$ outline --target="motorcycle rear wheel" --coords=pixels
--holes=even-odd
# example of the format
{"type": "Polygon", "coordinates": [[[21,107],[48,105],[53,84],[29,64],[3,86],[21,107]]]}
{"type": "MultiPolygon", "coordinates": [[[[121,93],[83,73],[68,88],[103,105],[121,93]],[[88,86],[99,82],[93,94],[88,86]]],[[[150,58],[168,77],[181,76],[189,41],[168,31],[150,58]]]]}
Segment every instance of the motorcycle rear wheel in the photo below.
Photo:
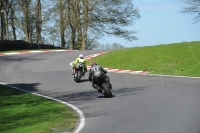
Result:
{"type": "Polygon", "coordinates": [[[76,83],[80,82],[81,76],[81,71],[77,71],[76,73],[75,82],[78,82],[76,83]]]}

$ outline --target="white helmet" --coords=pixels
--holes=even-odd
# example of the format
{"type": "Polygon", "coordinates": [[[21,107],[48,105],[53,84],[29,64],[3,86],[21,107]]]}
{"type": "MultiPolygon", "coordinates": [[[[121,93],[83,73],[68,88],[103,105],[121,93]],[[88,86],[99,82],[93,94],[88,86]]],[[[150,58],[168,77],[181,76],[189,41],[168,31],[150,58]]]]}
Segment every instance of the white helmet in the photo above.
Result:
{"type": "Polygon", "coordinates": [[[83,54],[81,54],[80,53],[79,58],[84,58],[83,54]]]}

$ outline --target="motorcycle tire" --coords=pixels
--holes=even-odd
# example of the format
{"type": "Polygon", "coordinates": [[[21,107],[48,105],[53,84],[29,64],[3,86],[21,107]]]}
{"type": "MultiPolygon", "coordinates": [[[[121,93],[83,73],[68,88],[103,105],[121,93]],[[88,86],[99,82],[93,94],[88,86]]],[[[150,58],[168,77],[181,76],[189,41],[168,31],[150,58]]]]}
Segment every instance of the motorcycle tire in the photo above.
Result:
{"type": "Polygon", "coordinates": [[[81,71],[77,71],[76,74],[76,79],[75,80],[77,83],[80,82],[81,76],[81,71]]]}
{"type": "Polygon", "coordinates": [[[106,98],[111,98],[112,96],[111,90],[110,89],[106,83],[104,83],[103,82],[102,87],[104,90],[104,94],[106,98]]]}

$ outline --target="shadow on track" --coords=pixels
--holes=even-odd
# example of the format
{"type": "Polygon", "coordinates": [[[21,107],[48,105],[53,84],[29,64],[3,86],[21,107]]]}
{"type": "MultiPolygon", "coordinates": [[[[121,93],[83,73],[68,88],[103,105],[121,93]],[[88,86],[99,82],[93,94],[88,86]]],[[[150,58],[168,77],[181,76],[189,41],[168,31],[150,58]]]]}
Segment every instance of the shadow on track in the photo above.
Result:
{"type": "MultiPolygon", "coordinates": [[[[90,88],[94,90],[85,91],[81,91],[68,93],[59,95],[60,96],[55,98],[58,99],[65,101],[72,102],[78,104],[84,103],[89,101],[98,100],[103,98],[108,99],[109,99],[111,98],[105,98],[103,94],[99,93],[98,93],[96,89],[90,88]]],[[[122,97],[132,95],[138,95],[136,94],[141,93],[146,90],[146,86],[142,87],[128,88],[122,88],[117,90],[113,89],[112,88],[113,97],[111,99],[114,98],[118,97],[122,97]]]]}
{"type": "Polygon", "coordinates": [[[40,83],[29,83],[31,84],[23,83],[19,83],[17,84],[7,84],[9,85],[20,89],[32,92],[35,91],[39,91],[35,88],[38,88],[36,87],[40,85],[40,83]]]}
{"type": "Polygon", "coordinates": [[[16,56],[0,56],[0,63],[13,62],[25,61],[28,60],[26,61],[31,61],[32,59],[32,61],[36,60],[34,61],[39,60],[46,60],[44,59],[40,59],[42,58],[38,59],[38,58],[33,59],[32,57],[30,58],[24,57],[20,57],[20,58],[16,56]]]}
{"type": "Polygon", "coordinates": [[[79,83],[89,82],[89,79],[81,79],[79,83]]]}
{"type": "Polygon", "coordinates": [[[140,87],[126,88],[122,88],[117,90],[113,89],[112,91],[114,95],[115,94],[117,97],[127,96],[131,95],[135,95],[139,93],[143,93],[142,92],[147,90],[144,88],[147,88],[147,86],[142,86],[144,87],[140,87]]]}

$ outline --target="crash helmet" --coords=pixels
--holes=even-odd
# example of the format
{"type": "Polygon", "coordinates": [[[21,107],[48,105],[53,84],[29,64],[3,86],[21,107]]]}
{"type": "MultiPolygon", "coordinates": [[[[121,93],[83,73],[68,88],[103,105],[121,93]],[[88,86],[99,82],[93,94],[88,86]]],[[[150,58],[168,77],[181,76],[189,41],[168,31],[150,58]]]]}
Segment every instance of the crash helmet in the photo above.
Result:
{"type": "Polygon", "coordinates": [[[93,62],[91,65],[91,66],[98,65],[97,62],[93,62]]]}
{"type": "Polygon", "coordinates": [[[84,58],[83,54],[81,54],[80,53],[79,58],[84,58]]]}

